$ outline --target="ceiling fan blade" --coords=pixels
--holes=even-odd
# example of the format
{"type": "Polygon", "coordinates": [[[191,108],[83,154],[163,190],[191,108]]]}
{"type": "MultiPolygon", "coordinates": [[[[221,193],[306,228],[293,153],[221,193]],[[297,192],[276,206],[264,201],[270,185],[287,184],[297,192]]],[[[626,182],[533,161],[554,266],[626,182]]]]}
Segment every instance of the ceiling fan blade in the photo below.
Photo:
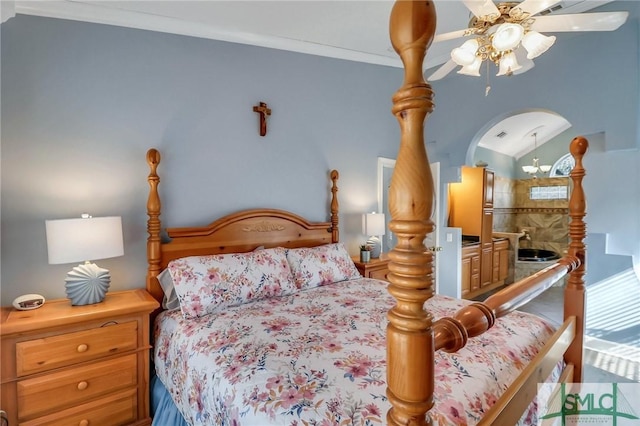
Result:
{"type": "Polygon", "coordinates": [[[528,58],[527,57],[527,53],[524,48],[520,47],[514,51],[516,58],[518,62],[521,66],[521,68],[513,72],[514,76],[515,75],[521,74],[533,68],[535,65],[534,61],[528,58]]]}
{"type": "Polygon", "coordinates": [[[513,9],[519,9],[533,16],[534,15],[542,11],[547,9],[560,2],[562,0],[525,0],[518,5],[513,9]]]}
{"type": "Polygon", "coordinates": [[[434,81],[442,79],[458,66],[453,60],[449,60],[428,77],[427,76],[427,81],[434,81]]]}
{"type": "Polygon", "coordinates": [[[535,22],[531,25],[531,29],[540,32],[562,32],[585,31],[613,31],[620,27],[626,20],[628,16],[628,12],[622,11],[620,12],[605,12],[559,15],[535,17],[535,22]]]}
{"type": "Polygon", "coordinates": [[[461,29],[463,30],[459,30],[435,35],[434,40],[433,38],[433,43],[445,41],[454,39],[459,38],[465,36],[468,29],[461,29]]]}
{"type": "Polygon", "coordinates": [[[468,9],[478,18],[488,16],[495,15],[495,19],[500,16],[500,12],[492,0],[463,0],[463,2],[468,9]]]}

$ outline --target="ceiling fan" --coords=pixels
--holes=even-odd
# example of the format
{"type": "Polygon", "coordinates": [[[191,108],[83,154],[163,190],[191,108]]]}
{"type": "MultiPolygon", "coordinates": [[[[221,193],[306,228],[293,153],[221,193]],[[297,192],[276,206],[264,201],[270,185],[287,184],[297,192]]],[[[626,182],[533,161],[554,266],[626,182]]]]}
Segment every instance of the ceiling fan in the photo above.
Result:
{"type": "Polygon", "coordinates": [[[463,0],[464,5],[475,15],[471,19],[467,28],[435,36],[434,42],[450,40],[470,36],[461,46],[452,50],[451,59],[429,76],[427,81],[434,81],[443,78],[457,67],[461,67],[457,72],[464,75],[480,76],[480,67],[484,61],[492,62],[499,68],[497,76],[520,74],[534,67],[533,59],[545,52],[554,44],[556,37],[540,34],[545,32],[614,31],[626,21],[628,15],[627,11],[552,15],[539,15],[562,0],[525,0],[521,2],[503,2],[495,3],[491,0],[463,0]]]}

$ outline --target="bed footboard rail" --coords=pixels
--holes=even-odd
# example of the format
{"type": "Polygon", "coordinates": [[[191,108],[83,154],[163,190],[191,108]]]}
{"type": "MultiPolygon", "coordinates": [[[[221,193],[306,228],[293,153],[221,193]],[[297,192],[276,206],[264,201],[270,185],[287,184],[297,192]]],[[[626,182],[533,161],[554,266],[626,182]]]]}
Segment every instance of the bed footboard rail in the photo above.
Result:
{"type": "Polygon", "coordinates": [[[477,337],[490,329],[497,319],[509,313],[530,301],[574,270],[580,265],[580,261],[577,257],[566,256],[554,264],[535,274],[509,286],[491,296],[483,302],[477,302],[470,304],[456,312],[453,316],[440,318],[433,324],[435,344],[435,350],[441,350],[452,353],[456,352],[467,344],[469,338],[477,337]]]}

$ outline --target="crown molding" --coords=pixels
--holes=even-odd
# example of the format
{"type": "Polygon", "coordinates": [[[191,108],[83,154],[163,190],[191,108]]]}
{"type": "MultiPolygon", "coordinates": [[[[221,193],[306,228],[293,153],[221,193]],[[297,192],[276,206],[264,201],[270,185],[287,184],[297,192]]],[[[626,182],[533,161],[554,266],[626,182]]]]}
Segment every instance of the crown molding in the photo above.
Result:
{"type": "Polygon", "coordinates": [[[402,63],[400,59],[365,53],[342,48],[280,37],[268,36],[244,32],[226,30],[201,23],[163,16],[114,8],[95,3],[87,3],[66,0],[58,1],[26,1],[15,1],[15,13],[20,14],[79,21],[174,34],[244,44],[353,61],[402,68],[402,63]]]}

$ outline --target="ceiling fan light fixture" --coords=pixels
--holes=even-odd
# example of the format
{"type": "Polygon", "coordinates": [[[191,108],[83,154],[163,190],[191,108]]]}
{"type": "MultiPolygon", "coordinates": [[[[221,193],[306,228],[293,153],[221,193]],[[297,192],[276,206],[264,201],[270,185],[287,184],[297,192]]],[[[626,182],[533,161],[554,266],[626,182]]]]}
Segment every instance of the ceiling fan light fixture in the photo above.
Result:
{"type": "MultiPolygon", "coordinates": [[[[447,75],[458,66],[463,67],[457,73],[476,76],[476,60],[473,55],[488,63],[492,62],[501,69],[497,76],[503,75],[510,76],[524,73],[534,67],[533,59],[545,53],[556,41],[556,36],[546,36],[540,33],[593,31],[614,31],[627,21],[629,11],[616,12],[576,13],[552,15],[560,7],[561,0],[462,0],[473,16],[468,22],[467,28],[436,35],[434,41],[453,40],[460,37],[471,36],[475,39],[451,51],[451,58],[430,76],[431,81],[440,79],[447,75]],[[517,55],[517,59],[502,59],[513,52],[517,55]]],[[[485,95],[491,87],[487,83],[485,95]]]]}
{"type": "Polygon", "coordinates": [[[474,61],[469,65],[464,66],[456,73],[471,76],[480,76],[480,68],[482,64],[482,59],[478,56],[476,56],[474,61]]]}
{"type": "Polygon", "coordinates": [[[521,25],[514,23],[503,23],[498,26],[492,38],[492,45],[495,50],[500,51],[508,51],[513,49],[519,44],[523,37],[525,30],[521,25]]]}
{"type": "Polygon", "coordinates": [[[467,66],[473,64],[476,58],[476,53],[478,49],[479,45],[477,39],[469,39],[459,47],[452,50],[451,55],[452,60],[458,65],[463,66],[467,66]]]}
{"type": "Polygon", "coordinates": [[[547,51],[555,42],[556,38],[555,36],[546,36],[536,31],[528,31],[524,36],[522,40],[522,46],[526,49],[528,53],[526,58],[533,59],[539,56],[543,53],[547,51]]]}
{"type": "Polygon", "coordinates": [[[519,70],[522,66],[518,63],[515,55],[513,51],[512,51],[504,55],[503,55],[499,62],[499,72],[496,74],[497,76],[510,75],[515,71],[519,70]]]}

